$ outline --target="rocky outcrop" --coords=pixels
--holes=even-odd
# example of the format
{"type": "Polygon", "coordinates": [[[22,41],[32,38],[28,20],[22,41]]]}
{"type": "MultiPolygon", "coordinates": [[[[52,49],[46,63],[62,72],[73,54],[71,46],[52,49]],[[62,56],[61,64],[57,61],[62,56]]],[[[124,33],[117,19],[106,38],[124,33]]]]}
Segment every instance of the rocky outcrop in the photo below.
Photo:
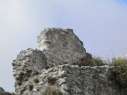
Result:
{"type": "Polygon", "coordinates": [[[40,73],[42,69],[46,68],[47,64],[47,60],[45,55],[44,55],[42,51],[38,50],[30,49],[29,47],[29,49],[21,51],[17,56],[16,60],[14,60],[12,64],[13,66],[14,78],[15,76],[16,82],[16,90],[17,88],[17,87],[21,85],[25,82],[27,82],[30,77],[36,75],[40,73]]]}
{"type": "Polygon", "coordinates": [[[16,80],[15,85],[16,93],[19,95],[21,95],[24,90],[22,90],[27,88],[25,86],[24,88],[24,84],[30,79],[35,76],[36,77],[42,73],[40,72],[44,69],[47,69],[56,66],[66,64],[73,64],[79,61],[81,58],[86,56],[86,52],[84,46],[83,48],[83,44],[75,34],[74,34],[72,29],[64,29],[48,28],[50,29],[45,29],[38,37],[38,42],[39,46],[38,49],[29,49],[21,51],[17,56],[17,57],[13,62],[13,69],[15,80],[16,80]]]}
{"type": "Polygon", "coordinates": [[[87,66],[83,66],[79,65],[81,59],[83,58],[83,62],[88,62],[88,60],[86,61],[87,58],[90,59],[92,58],[92,55],[86,52],[85,47],[84,49],[83,44],[75,34],[74,34],[72,29],[66,29],[48,28],[50,29],[45,29],[38,37],[38,42],[39,46],[38,49],[29,49],[21,51],[13,62],[13,69],[15,80],[15,87],[16,95],[42,95],[42,93],[47,85],[48,79],[49,77],[53,77],[57,78],[57,85],[61,90],[63,93],[63,95],[125,95],[127,94],[127,90],[126,89],[122,89],[117,85],[109,78],[111,66],[106,65],[102,66],[91,66],[93,67],[87,66]]]}
{"type": "Polygon", "coordinates": [[[56,66],[62,64],[71,64],[77,62],[81,57],[85,57],[86,55],[86,51],[84,47],[83,48],[83,43],[79,39],[74,33],[72,29],[64,29],[54,28],[50,28],[48,29],[44,29],[38,37],[38,49],[42,51],[43,51],[46,56],[48,60],[47,60],[49,65],[51,66],[56,65],[56,66]]]}
{"type": "Polygon", "coordinates": [[[49,69],[43,69],[39,75],[29,77],[29,79],[25,82],[17,89],[18,95],[42,95],[43,90],[44,90],[47,85],[48,77],[54,77],[58,79],[57,82],[58,87],[61,89],[64,94],[65,95],[125,95],[127,94],[126,89],[121,90],[113,81],[109,79],[110,69],[112,67],[106,66],[108,65],[102,66],[94,66],[92,67],[88,66],[84,66],[80,67],[77,65],[71,65],[67,64],[65,65],[61,65],[53,67],[49,69]]]}

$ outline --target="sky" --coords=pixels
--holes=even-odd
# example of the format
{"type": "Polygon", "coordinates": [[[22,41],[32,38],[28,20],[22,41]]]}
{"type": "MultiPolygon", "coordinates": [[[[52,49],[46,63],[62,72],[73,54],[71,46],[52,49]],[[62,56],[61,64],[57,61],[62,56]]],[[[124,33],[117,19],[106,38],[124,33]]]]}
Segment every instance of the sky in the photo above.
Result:
{"type": "Polygon", "coordinates": [[[99,56],[103,58],[112,58],[118,56],[122,56],[127,54],[127,36],[126,38],[127,32],[127,0],[0,0],[0,55],[0,86],[1,86],[8,91],[14,91],[14,81],[11,64],[13,59],[15,59],[17,54],[22,50],[24,50],[28,48],[36,48],[37,46],[36,39],[39,34],[44,28],[49,27],[71,28],[73,29],[75,34],[79,36],[80,39],[84,42],[84,46],[88,52],[92,53],[95,56],[99,56]]]}

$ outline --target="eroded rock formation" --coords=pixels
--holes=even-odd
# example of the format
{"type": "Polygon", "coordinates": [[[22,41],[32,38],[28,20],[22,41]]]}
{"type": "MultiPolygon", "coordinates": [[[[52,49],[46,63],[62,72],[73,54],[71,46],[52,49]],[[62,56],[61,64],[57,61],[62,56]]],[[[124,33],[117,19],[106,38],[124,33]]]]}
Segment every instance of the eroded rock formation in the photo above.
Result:
{"type": "Polygon", "coordinates": [[[90,60],[93,56],[87,54],[82,42],[80,41],[78,37],[74,34],[72,29],[64,29],[50,28],[42,31],[42,32],[38,37],[38,42],[39,46],[38,49],[29,49],[21,51],[13,62],[13,68],[15,80],[15,90],[17,95],[42,95],[42,93],[47,85],[48,79],[50,77],[54,77],[58,79],[57,81],[57,85],[61,90],[63,93],[63,95],[127,95],[126,90],[122,89],[122,90],[111,80],[107,77],[110,75],[110,68],[108,65],[100,66],[92,66],[94,67],[86,66],[79,66],[79,61],[83,58],[87,58],[88,56],[90,60]]]}
{"type": "Polygon", "coordinates": [[[39,44],[38,49],[42,51],[43,51],[43,52],[46,56],[48,60],[48,64],[52,66],[53,65],[67,64],[71,64],[77,62],[81,57],[85,57],[86,55],[86,51],[84,47],[83,46],[83,42],[79,40],[79,39],[74,33],[72,29],[62,29],[54,28],[50,28],[48,29],[44,29],[38,37],[38,46],[39,44]]]}

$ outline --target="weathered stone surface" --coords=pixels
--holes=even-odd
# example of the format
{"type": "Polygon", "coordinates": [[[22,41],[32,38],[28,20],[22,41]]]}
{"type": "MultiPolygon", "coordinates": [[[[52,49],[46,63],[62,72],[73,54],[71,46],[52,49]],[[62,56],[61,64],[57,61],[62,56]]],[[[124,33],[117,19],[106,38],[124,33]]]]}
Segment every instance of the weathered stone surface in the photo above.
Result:
{"type": "Polygon", "coordinates": [[[61,89],[64,94],[65,95],[125,95],[127,94],[126,91],[120,91],[119,87],[113,83],[114,82],[108,79],[109,72],[110,74],[109,69],[110,67],[106,65],[104,66],[97,66],[93,67],[85,66],[80,67],[77,65],[59,65],[59,66],[51,68],[46,70],[42,70],[41,74],[38,74],[40,75],[30,77],[28,81],[24,82],[24,84],[20,86],[18,91],[20,95],[42,95],[42,93],[47,84],[47,78],[50,77],[54,77],[58,79],[57,82],[58,87],[61,89]],[[32,89],[29,88],[32,86],[32,89]],[[124,93],[124,94],[121,93],[125,92],[124,93]]]}
{"type": "Polygon", "coordinates": [[[48,28],[50,29],[46,29],[38,36],[38,40],[39,48],[37,49],[29,49],[21,51],[13,62],[13,69],[15,80],[15,87],[16,95],[44,95],[42,94],[47,85],[48,79],[50,77],[54,77],[58,79],[57,81],[57,85],[61,90],[64,94],[62,95],[127,95],[127,89],[122,89],[117,85],[109,78],[111,66],[106,65],[102,66],[91,66],[93,67],[87,66],[83,66],[79,64],[81,58],[84,58],[83,61],[85,63],[92,59],[92,55],[86,52],[85,47],[84,49],[83,44],[75,34],[74,34],[72,29],[66,29],[48,28]]]}
{"type": "Polygon", "coordinates": [[[45,54],[47,56],[48,62],[50,66],[55,65],[59,65],[64,63],[65,64],[71,64],[78,61],[81,58],[85,56],[86,56],[86,51],[84,47],[83,48],[83,44],[75,34],[74,34],[72,29],[67,29],[53,28],[50,28],[43,30],[39,36],[38,37],[38,41],[39,47],[38,49],[42,50],[45,54]]]}
{"type": "Polygon", "coordinates": [[[24,83],[24,82],[28,81],[28,79],[32,76],[34,76],[40,73],[43,68],[46,68],[47,60],[45,56],[42,52],[42,51],[35,49],[36,50],[32,49],[29,48],[29,49],[21,51],[18,55],[16,59],[17,60],[14,60],[12,64],[13,64],[13,68],[14,76],[16,81],[15,85],[16,89],[17,92],[18,87],[24,83]]]}

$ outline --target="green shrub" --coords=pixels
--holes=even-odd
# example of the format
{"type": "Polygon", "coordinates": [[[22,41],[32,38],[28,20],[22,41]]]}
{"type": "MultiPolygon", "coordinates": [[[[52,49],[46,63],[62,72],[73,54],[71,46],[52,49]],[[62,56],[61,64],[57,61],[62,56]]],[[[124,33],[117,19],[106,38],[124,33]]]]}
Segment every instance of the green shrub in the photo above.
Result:
{"type": "Polygon", "coordinates": [[[127,64],[127,59],[123,58],[118,57],[120,58],[115,58],[112,60],[112,64],[114,64],[116,66],[123,65],[127,64]]]}
{"type": "Polygon", "coordinates": [[[100,66],[105,65],[105,62],[100,58],[82,58],[80,64],[80,65],[85,66],[100,66]]]}
{"type": "Polygon", "coordinates": [[[96,66],[101,66],[106,64],[106,62],[103,62],[105,61],[98,57],[92,59],[92,64],[96,66]]]}
{"type": "Polygon", "coordinates": [[[117,84],[122,88],[127,88],[127,59],[119,58],[115,59],[113,59],[112,64],[113,67],[109,70],[111,70],[110,80],[111,79],[117,83],[115,84],[117,84]]]}

